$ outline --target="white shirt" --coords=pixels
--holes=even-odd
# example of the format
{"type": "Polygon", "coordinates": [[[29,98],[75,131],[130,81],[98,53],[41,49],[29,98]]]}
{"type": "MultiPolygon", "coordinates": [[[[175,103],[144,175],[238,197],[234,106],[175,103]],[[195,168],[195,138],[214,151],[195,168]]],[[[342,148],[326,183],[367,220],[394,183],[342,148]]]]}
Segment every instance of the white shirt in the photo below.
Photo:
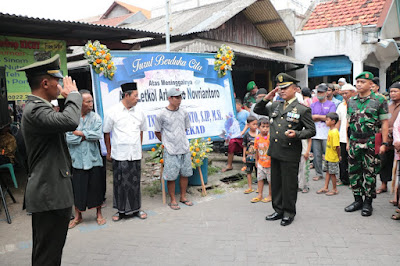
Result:
{"type": "Polygon", "coordinates": [[[338,106],[336,112],[338,114],[340,123],[339,136],[340,134],[340,142],[343,143],[347,143],[347,132],[346,134],[347,128],[347,105],[345,101],[342,101],[338,106]]]}
{"type": "Polygon", "coordinates": [[[136,106],[128,110],[121,102],[108,109],[105,113],[103,131],[105,133],[111,133],[111,157],[116,160],[121,161],[127,161],[140,160],[142,157],[142,150],[140,138],[140,131],[147,131],[146,119],[143,113],[136,106]]]}

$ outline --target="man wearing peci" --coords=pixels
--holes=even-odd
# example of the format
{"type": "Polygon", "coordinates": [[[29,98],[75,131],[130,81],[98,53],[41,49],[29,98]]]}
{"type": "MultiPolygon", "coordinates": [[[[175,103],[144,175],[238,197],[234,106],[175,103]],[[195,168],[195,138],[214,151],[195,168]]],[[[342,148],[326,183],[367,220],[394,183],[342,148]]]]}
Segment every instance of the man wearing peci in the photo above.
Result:
{"type": "Polygon", "coordinates": [[[32,259],[32,265],[60,265],[73,203],[73,193],[71,179],[71,160],[65,139],[65,132],[74,131],[79,124],[82,102],[82,98],[77,89],[75,82],[69,76],[63,79],[64,88],[59,85],[59,81],[62,77],[59,64],[59,54],[47,60],[37,62],[17,70],[18,71],[25,71],[32,94],[28,96],[22,119],[22,131],[26,146],[28,161],[28,181],[25,196],[26,210],[32,213],[32,230],[33,236],[32,259]],[[58,97],[59,93],[66,98],[64,112],[56,112],[50,102],[58,97]]]}
{"type": "Polygon", "coordinates": [[[271,157],[271,176],[272,204],[275,211],[273,214],[267,216],[265,220],[276,220],[281,219],[281,225],[286,226],[291,224],[296,214],[296,207],[298,184],[298,172],[302,146],[301,139],[308,139],[315,135],[315,126],[311,114],[311,109],[299,103],[296,98],[297,80],[285,73],[281,73],[276,76],[277,82],[277,87],[265,96],[263,100],[257,103],[254,109],[254,112],[261,115],[266,115],[270,117],[270,146],[267,154],[271,157]],[[272,100],[278,91],[284,102],[278,101],[266,106],[266,104],[272,100]]]}

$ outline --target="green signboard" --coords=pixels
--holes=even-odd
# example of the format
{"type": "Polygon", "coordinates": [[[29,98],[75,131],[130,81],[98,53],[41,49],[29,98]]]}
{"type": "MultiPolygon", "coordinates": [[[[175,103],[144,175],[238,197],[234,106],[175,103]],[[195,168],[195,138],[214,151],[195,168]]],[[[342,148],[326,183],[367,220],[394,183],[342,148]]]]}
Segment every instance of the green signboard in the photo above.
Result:
{"type": "Polygon", "coordinates": [[[67,72],[66,45],[65,41],[55,40],[36,39],[20,37],[0,36],[0,67],[5,67],[6,74],[8,101],[21,100],[26,100],[29,93],[30,95],[30,89],[24,72],[18,72],[15,70],[29,64],[47,59],[57,54],[60,54],[61,65],[61,69],[66,76],[67,72]]]}

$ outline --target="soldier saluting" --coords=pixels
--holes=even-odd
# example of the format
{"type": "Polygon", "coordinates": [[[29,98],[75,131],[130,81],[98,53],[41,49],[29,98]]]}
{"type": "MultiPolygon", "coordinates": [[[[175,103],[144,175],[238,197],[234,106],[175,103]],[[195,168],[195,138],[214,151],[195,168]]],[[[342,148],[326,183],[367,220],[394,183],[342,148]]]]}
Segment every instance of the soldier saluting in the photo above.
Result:
{"type": "Polygon", "coordinates": [[[301,139],[308,139],[315,135],[316,132],[314,123],[311,114],[311,109],[299,103],[295,96],[298,80],[284,73],[279,73],[276,78],[277,82],[277,87],[265,96],[263,100],[255,105],[254,112],[261,115],[266,115],[270,117],[270,146],[267,154],[271,157],[271,180],[272,204],[275,211],[273,214],[267,216],[265,220],[276,220],[281,219],[281,225],[286,226],[291,224],[296,214],[296,207],[298,184],[298,172],[301,155],[302,146],[301,139]],[[283,102],[277,101],[268,106],[265,105],[272,100],[279,90],[280,95],[285,101],[283,102]]]}
{"type": "Polygon", "coordinates": [[[379,154],[385,153],[388,142],[388,120],[389,118],[387,102],[383,96],[375,94],[371,89],[372,81],[374,77],[372,73],[368,72],[363,72],[356,77],[356,86],[358,94],[349,100],[347,109],[348,125],[350,132],[348,137],[347,148],[349,152],[349,177],[352,188],[355,201],[344,209],[347,213],[362,209],[361,216],[368,216],[372,215],[372,199],[375,195],[376,183],[376,176],[380,170],[380,163],[379,154]],[[382,143],[379,147],[375,147],[376,134],[381,130],[382,136],[382,143]],[[362,199],[365,195],[365,200],[362,199]]]}

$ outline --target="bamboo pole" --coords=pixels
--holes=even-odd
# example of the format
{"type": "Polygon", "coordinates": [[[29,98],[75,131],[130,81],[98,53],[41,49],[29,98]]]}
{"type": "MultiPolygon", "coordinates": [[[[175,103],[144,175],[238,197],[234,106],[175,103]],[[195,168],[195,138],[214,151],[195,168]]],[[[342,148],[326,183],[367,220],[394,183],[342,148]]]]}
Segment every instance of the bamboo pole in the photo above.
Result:
{"type": "Polygon", "coordinates": [[[394,160],[392,170],[392,187],[391,194],[393,194],[395,190],[397,177],[397,160],[394,160]]]}
{"type": "Polygon", "coordinates": [[[166,203],[166,197],[165,182],[163,178],[163,164],[161,164],[160,173],[160,178],[162,185],[162,199],[164,206],[166,203]]]}
{"type": "Polygon", "coordinates": [[[202,195],[204,196],[208,195],[207,194],[205,186],[203,177],[202,172],[200,167],[198,167],[199,173],[200,173],[200,177],[202,189],[202,195]]]}

